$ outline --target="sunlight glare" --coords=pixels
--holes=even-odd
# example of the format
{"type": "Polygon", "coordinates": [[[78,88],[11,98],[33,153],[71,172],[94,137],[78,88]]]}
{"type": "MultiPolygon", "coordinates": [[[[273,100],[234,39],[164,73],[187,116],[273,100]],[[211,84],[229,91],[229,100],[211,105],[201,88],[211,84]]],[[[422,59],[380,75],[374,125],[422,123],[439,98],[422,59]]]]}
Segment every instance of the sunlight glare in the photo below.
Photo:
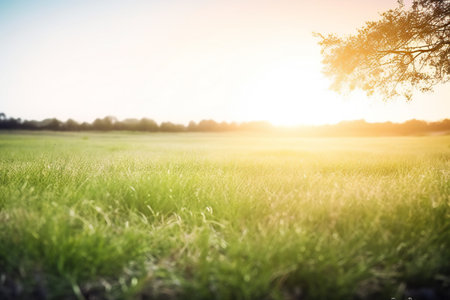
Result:
{"type": "Polygon", "coordinates": [[[327,90],[329,83],[318,70],[320,69],[312,64],[306,65],[299,65],[298,61],[286,61],[267,67],[264,71],[259,74],[255,74],[253,78],[242,84],[240,92],[241,103],[245,104],[241,110],[239,118],[247,120],[265,120],[270,122],[275,125],[288,126],[303,124],[309,124],[314,125],[332,123],[338,122],[346,112],[346,107],[341,105],[337,95],[327,90]]]}

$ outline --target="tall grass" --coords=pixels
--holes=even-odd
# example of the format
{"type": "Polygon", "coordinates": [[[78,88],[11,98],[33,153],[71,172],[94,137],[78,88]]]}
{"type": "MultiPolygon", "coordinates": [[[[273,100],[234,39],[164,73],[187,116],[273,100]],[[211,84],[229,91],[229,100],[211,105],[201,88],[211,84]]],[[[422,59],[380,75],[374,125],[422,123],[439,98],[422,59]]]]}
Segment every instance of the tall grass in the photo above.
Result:
{"type": "Polygon", "coordinates": [[[36,134],[0,134],[0,298],[61,298],[221,299],[388,299],[424,289],[436,297],[447,296],[450,272],[450,137],[360,138],[322,139],[231,134],[36,134]]]}

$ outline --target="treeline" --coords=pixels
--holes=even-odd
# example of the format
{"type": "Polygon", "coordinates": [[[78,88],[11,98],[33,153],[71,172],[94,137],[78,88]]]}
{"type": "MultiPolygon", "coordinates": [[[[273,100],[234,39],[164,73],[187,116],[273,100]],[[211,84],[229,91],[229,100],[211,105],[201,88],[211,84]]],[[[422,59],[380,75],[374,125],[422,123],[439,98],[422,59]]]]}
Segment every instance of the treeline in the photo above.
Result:
{"type": "Polygon", "coordinates": [[[303,136],[393,136],[416,135],[445,134],[450,134],[450,119],[445,119],[441,121],[429,122],[414,119],[401,123],[384,122],[382,123],[369,123],[364,120],[344,121],[334,125],[326,125],[311,127],[298,127],[296,132],[303,136]]]}
{"type": "Polygon", "coordinates": [[[403,123],[394,123],[390,122],[378,123],[369,123],[363,120],[351,121],[346,121],[333,125],[309,126],[301,126],[286,128],[275,127],[268,122],[263,121],[239,123],[233,122],[217,122],[213,120],[203,120],[198,123],[191,121],[187,126],[170,122],[163,122],[159,124],[153,120],[148,118],[136,119],[126,119],[121,121],[114,117],[108,116],[101,119],[99,118],[91,123],[85,122],[79,123],[71,118],[64,122],[55,118],[47,119],[41,121],[29,120],[22,120],[18,118],[7,117],[4,113],[0,113],[0,130],[41,130],[64,131],[131,131],[154,132],[216,132],[239,131],[248,131],[279,132],[294,133],[303,136],[375,136],[398,135],[423,135],[437,133],[445,134],[450,132],[450,119],[434,122],[429,122],[418,120],[410,120],[403,123]]]}
{"type": "Polygon", "coordinates": [[[241,123],[231,122],[232,123],[223,122],[219,123],[213,120],[203,120],[197,123],[192,121],[187,126],[170,122],[163,122],[160,124],[151,119],[146,118],[138,119],[126,119],[121,121],[114,117],[110,116],[95,119],[92,123],[84,122],[80,123],[70,118],[64,122],[55,118],[47,119],[41,121],[29,120],[22,120],[19,118],[8,118],[4,113],[0,113],[0,129],[5,129],[12,130],[16,129],[23,130],[41,130],[64,131],[133,131],[156,132],[192,132],[196,131],[205,132],[235,131],[244,130],[267,130],[273,126],[268,122],[261,121],[241,123]]]}

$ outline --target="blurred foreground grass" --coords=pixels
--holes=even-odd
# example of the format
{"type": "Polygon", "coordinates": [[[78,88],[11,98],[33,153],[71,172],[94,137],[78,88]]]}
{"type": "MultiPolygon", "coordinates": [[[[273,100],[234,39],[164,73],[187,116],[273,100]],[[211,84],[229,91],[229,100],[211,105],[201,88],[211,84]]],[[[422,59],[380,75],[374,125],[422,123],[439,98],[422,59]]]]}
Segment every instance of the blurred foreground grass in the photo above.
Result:
{"type": "Polygon", "coordinates": [[[170,134],[26,133],[16,134],[0,133],[0,298],[77,299],[180,299],[388,299],[422,291],[437,299],[448,296],[450,269],[450,137],[338,138],[319,139],[238,134],[170,134]]]}

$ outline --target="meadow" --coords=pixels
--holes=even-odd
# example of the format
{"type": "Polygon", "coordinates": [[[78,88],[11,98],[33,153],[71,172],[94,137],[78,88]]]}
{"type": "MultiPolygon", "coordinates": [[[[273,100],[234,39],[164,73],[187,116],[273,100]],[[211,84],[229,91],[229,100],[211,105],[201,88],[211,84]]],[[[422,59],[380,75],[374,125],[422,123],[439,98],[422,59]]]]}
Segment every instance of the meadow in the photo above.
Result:
{"type": "Polygon", "coordinates": [[[449,295],[450,273],[450,136],[353,138],[306,138],[244,133],[186,133],[172,134],[102,133],[2,132],[0,136],[0,299],[343,299],[401,299],[409,294],[418,299],[426,294],[442,300],[449,295]]]}

